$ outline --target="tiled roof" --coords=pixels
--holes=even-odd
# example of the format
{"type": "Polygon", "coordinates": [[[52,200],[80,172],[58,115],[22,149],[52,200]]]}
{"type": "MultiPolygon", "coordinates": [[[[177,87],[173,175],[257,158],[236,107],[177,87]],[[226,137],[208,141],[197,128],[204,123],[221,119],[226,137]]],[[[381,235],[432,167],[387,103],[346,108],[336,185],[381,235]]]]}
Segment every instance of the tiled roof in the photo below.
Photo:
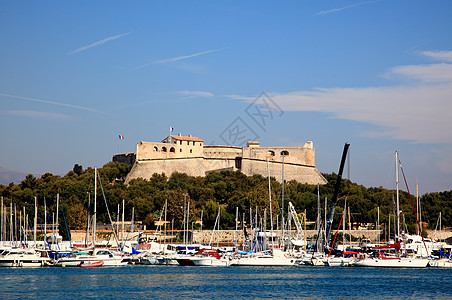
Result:
{"type": "Polygon", "coordinates": [[[176,140],[185,141],[205,142],[203,140],[197,137],[184,136],[172,135],[170,136],[176,140]]]}

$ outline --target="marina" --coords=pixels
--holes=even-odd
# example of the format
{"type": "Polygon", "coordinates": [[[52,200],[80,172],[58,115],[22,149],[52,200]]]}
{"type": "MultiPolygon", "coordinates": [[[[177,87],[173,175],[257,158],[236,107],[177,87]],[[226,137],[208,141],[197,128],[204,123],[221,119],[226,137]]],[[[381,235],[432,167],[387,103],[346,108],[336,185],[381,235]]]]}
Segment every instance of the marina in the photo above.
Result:
{"type": "Polygon", "coordinates": [[[76,268],[0,268],[1,285],[0,292],[3,298],[14,299],[21,299],[29,297],[52,299],[73,299],[81,297],[85,299],[136,299],[144,297],[162,299],[186,299],[201,298],[205,299],[248,298],[273,299],[277,298],[288,299],[298,298],[305,299],[329,299],[333,298],[352,299],[424,299],[428,298],[447,299],[452,297],[450,278],[450,269],[427,268],[423,269],[352,268],[296,267],[242,267],[238,268],[220,267],[129,266],[122,267],[76,268]]]}

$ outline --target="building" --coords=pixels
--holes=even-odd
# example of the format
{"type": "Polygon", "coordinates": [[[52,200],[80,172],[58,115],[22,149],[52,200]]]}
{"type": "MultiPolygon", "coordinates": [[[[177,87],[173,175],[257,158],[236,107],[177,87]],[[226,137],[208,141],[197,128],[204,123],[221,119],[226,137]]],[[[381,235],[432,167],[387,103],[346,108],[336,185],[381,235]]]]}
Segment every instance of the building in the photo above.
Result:
{"type": "Polygon", "coordinates": [[[315,150],[311,141],[307,142],[303,147],[260,147],[259,142],[249,141],[246,147],[204,145],[204,141],[197,137],[180,135],[170,135],[160,142],[145,142],[141,141],[137,143],[136,153],[117,154],[113,157],[113,161],[128,163],[134,165],[126,179],[126,183],[135,178],[149,178],[155,173],[164,173],[168,176],[175,172],[185,173],[191,176],[204,176],[210,172],[227,170],[234,171],[238,170],[248,176],[258,174],[267,177],[268,173],[279,181],[282,181],[282,171],[284,165],[284,177],[286,181],[295,180],[299,182],[316,185],[325,184],[326,180],[315,167],[315,150]]]}

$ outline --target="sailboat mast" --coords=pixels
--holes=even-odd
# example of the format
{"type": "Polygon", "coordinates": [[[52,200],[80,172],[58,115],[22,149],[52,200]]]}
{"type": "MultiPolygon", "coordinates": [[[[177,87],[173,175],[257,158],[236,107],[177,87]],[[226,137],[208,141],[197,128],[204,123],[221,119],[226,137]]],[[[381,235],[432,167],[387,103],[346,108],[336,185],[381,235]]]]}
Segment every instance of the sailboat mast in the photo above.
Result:
{"type": "Polygon", "coordinates": [[[316,230],[319,231],[320,225],[320,198],[319,185],[318,183],[317,190],[317,215],[316,226],[316,230]]]}
{"type": "Polygon", "coordinates": [[[93,246],[95,249],[96,231],[96,224],[97,206],[97,167],[95,167],[95,179],[94,196],[94,206],[93,223],[93,246]]]}
{"type": "Polygon", "coordinates": [[[186,226],[186,230],[187,228],[186,233],[187,231],[186,236],[186,241],[188,245],[189,241],[189,216],[190,206],[190,202],[187,202],[187,211],[186,226]]]}
{"type": "Polygon", "coordinates": [[[268,179],[268,183],[269,189],[268,187],[269,195],[269,200],[270,218],[271,234],[273,237],[273,223],[272,210],[272,206],[271,189],[270,171],[269,168],[269,159],[267,156],[267,161],[268,179]]]}
{"type": "Polygon", "coordinates": [[[165,205],[164,210],[165,208],[164,221],[164,244],[166,245],[167,229],[167,201],[168,199],[165,200],[165,205]]]}
{"type": "Polygon", "coordinates": [[[121,235],[122,241],[122,247],[124,247],[125,239],[125,235],[124,228],[125,224],[124,221],[125,223],[124,217],[125,219],[125,201],[123,198],[122,207],[122,237],[121,235]]]}
{"type": "MultiPolygon", "coordinates": [[[[416,207],[417,205],[416,210],[417,213],[420,217],[419,210],[419,203],[418,188],[418,184],[416,184],[416,207]]],[[[417,235],[421,234],[420,233],[419,228],[419,226],[417,226],[416,231],[417,231],[417,235]]]]}
{"type": "Polygon", "coordinates": [[[238,207],[236,207],[236,210],[235,225],[234,242],[234,248],[236,251],[237,247],[236,249],[237,244],[238,230],[238,216],[239,212],[238,211],[238,207]]]}
{"type": "MultiPolygon", "coordinates": [[[[34,226],[33,224],[34,230],[34,246],[36,249],[36,245],[37,229],[37,197],[35,197],[35,207],[34,222],[34,226]]],[[[2,207],[3,205],[3,200],[2,202],[2,207]]]]}
{"type": "Polygon", "coordinates": [[[58,223],[59,219],[58,221],[59,209],[59,193],[57,193],[57,203],[56,218],[56,223],[55,227],[56,227],[55,229],[57,236],[59,232],[58,227],[59,221],[58,223]]]}
{"type": "Polygon", "coordinates": [[[185,246],[186,242],[185,228],[186,226],[186,193],[183,194],[184,198],[184,203],[183,220],[183,243],[185,246]]]}
{"type": "Polygon", "coordinates": [[[88,196],[88,205],[87,222],[87,226],[85,240],[85,246],[86,248],[89,240],[89,236],[90,216],[91,203],[90,205],[90,194],[91,193],[87,192],[88,196]]]}
{"type": "Polygon", "coordinates": [[[203,234],[202,230],[203,226],[203,209],[201,212],[201,222],[200,226],[201,224],[200,231],[200,235],[201,245],[203,241],[203,234]]]}
{"type": "Polygon", "coordinates": [[[47,218],[46,203],[45,196],[44,199],[44,242],[46,242],[47,234],[47,218]]]}
{"type": "Polygon", "coordinates": [[[378,244],[380,244],[380,208],[378,205],[377,216],[377,222],[378,238],[378,244]]]}
{"type": "Polygon", "coordinates": [[[282,223],[281,230],[281,237],[283,245],[283,249],[284,247],[284,163],[285,151],[283,151],[282,154],[282,213],[281,211],[282,220],[281,225],[282,223]]]}
{"type": "Polygon", "coordinates": [[[398,157],[398,153],[396,150],[395,155],[395,162],[396,190],[396,210],[397,224],[395,241],[398,242],[400,237],[400,217],[399,198],[399,183],[398,166],[399,168],[398,161],[399,161],[398,157]]]}

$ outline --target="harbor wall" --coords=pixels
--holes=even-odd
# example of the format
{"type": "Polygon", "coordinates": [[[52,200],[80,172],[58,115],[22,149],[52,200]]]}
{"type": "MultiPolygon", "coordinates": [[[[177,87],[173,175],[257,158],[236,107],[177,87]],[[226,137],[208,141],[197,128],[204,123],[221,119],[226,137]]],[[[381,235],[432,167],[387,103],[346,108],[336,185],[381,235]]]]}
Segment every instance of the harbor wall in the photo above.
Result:
{"type": "MultiPolygon", "coordinates": [[[[217,230],[213,232],[212,230],[193,230],[193,242],[208,244],[211,242],[214,246],[218,241],[221,245],[228,244],[232,245],[237,240],[238,244],[244,243],[243,230],[234,231],[236,230],[217,230]]],[[[367,238],[374,242],[378,240],[379,230],[352,230],[347,232],[347,236],[350,232],[354,238],[367,238]]],[[[452,237],[452,229],[443,230],[440,235],[439,231],[430,230],[426,230],[426,236],[434,240],[434,238],[443,240],[452,237]]],[[[82,241],[85,239],[86,231],[80,230],[75,230],[71,231],[72,241],[82,241]]],[[[113,241],[113,236],[110,231],[105,230],[97,231],[97,239],[102,239],[106,237],[110,237],[110,240],[113,241]]],[[[136,231],[132,234],[126,231],[124,234],[124,238],[128,240],[137,240],[138,236],[138,232],[136,231]]],[[[163,235],[150,230],[146,231],[139,230],[140,232],[149,235],[155,234],[159,236],[158,240],[162,240],[164,239],[163,235]]],[[[317,230],[306,230],[306,238],[311,239],[317,234],[317,230]]],[[[168,231],[167,237],[167,241],[171,241],[171,235],[168,231]]],[[[182,231],[175,231],[173,235],[180,235],[182,231]]],[[[122,234],[120,230],[118,239],[122,241],[122,234]]]]}

